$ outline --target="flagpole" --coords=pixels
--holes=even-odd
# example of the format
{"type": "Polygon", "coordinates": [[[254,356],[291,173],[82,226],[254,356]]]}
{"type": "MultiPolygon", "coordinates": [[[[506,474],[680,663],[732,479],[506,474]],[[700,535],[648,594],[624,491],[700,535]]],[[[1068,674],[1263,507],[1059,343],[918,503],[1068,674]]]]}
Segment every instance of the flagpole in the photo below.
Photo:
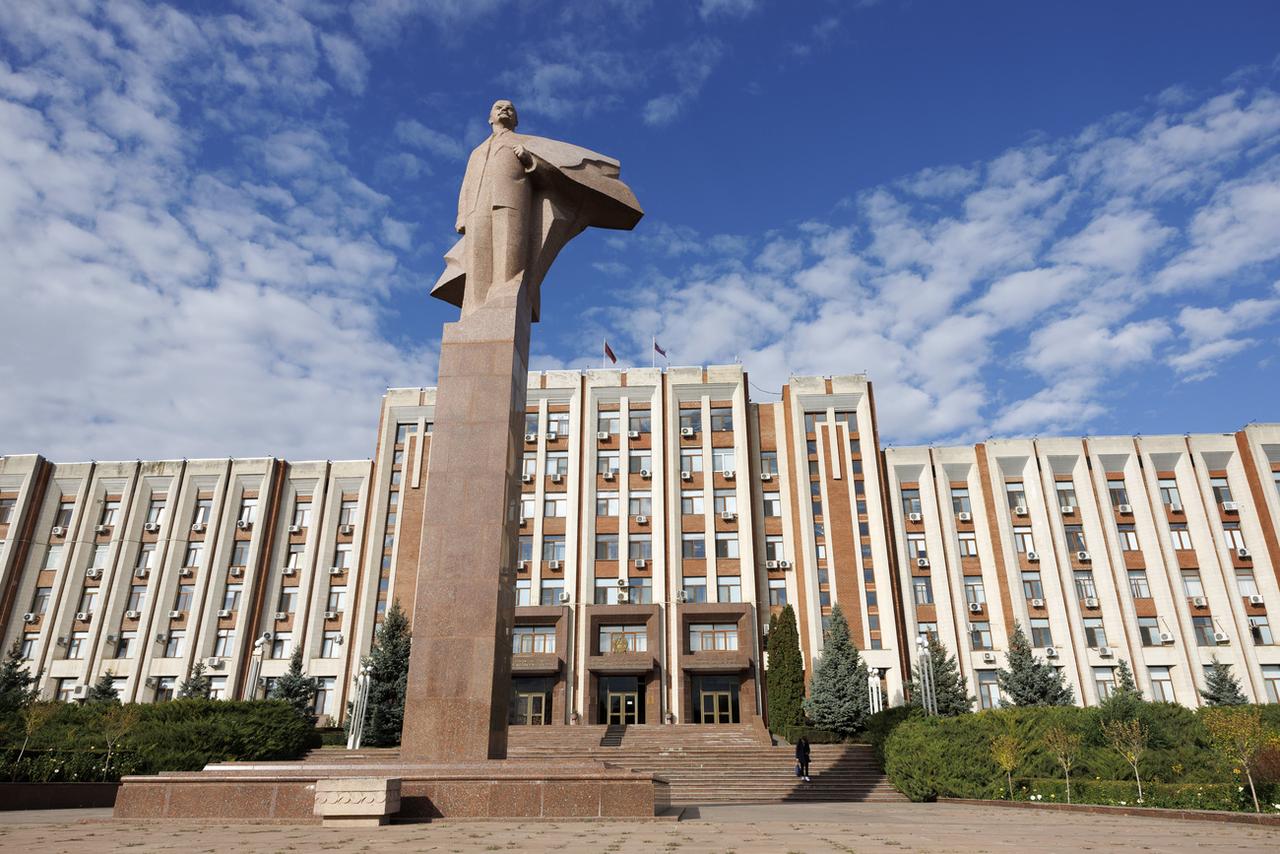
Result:
{"type": "Polygon", "coordinates": [[[652,337],[651,340],[652,347],[651,348],[651,368],[656,367],[656,337],[652,337]]]}

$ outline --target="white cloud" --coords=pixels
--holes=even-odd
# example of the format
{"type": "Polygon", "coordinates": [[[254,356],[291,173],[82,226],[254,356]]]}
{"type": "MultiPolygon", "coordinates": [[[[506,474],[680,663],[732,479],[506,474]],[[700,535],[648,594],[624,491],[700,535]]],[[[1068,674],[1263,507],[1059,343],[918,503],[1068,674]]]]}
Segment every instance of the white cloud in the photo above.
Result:
{"type": "Polygon", "coordinates": [[[734,17],[739,18],[746,17],[757,11],[761,5],[760,0],[699,0],[698,9],[699,15],[705,20],[717,17],[734,17]]]}
{"type": "Polygon", "coordinates": [[[459,159],[465,156],[466,151],[462,143],[449,135],[427,127],[417,120],[410,119],[397,122],[394,129],[395,138],[402,143],[425,151],[436,156],[448,159],[459,159]]]}
{"type": "Polygon", "coordinates": [[[723,57],[724,47],[719,41],[712,39],[700,39],[671,53],[670,66],[675,76],[675,86],[673,90],[649,99],[644,106],[643,117],[647,125],[664,125],[674,121],[699,94],[710,76],[723,57]]]}
{"type": "Polygon", "coordinates": [[[355,94],[362,94],[365,88],[370,68],[370,63],[363,51],[353,40],[339,34],[325,33],[320,36],[327,60],[339,83],[349,91],[355,94]]]}

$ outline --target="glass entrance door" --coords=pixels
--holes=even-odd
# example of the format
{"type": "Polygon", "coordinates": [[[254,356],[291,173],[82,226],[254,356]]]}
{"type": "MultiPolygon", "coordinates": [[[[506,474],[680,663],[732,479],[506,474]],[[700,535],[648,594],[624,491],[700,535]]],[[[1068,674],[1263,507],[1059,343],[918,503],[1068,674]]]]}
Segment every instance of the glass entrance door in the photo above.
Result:
{"type": "Polygon", "coordinates": [[[701,722],[707,724],[725,724],[734,723],[733,716],[733,698],[730,691],[702,691],[701,696],[701,722]]]}
{"type": "Polygon", "coordinates": [[[606,723],[610,725],[629,725],[638,723],[638,693],[611,691],[606,696],[607,719],[606,723]]]}
{"type": "Polygon", "coordinates": [[[516,706],[515,720],[516,724],[533,725],[542,725],[547,723],[545,711],[546,701],[546,695],[542,692],[517,692],[515,700],[516,706]]]}

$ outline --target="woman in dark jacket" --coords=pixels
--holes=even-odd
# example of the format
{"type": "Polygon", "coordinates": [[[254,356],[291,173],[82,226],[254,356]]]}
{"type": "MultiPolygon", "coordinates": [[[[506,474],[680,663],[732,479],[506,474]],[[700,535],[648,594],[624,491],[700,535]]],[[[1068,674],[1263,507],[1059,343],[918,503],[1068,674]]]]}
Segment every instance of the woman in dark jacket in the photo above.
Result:
{"type": "Polygon", "coordinates": [[[810,781],[809,771],[810,757],[810,744],[807,737],[801,736],[795,746],[795,755],[799,772],[799,777],[800,775],[806,783],[810,781]]]}

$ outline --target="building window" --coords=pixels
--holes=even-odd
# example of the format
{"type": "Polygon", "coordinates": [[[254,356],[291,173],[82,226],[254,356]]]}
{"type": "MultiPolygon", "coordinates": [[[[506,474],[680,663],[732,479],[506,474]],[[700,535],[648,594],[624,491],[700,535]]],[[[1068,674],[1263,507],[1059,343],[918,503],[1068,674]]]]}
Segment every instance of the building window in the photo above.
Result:
{"type": "Polygon", "coordinates": [[[250,525],[255,521],[257,504],[257,498],[244,498],[241,503],[237,519],[238,522],[242,522],[250,525]]]}
{"type": "Polygon", "coordinates": [[[72,660],[78,660],[84,658],[85,646],[85,642],[88,636],[88,632],[75,632],[70,635],[67,647],[66,658],[72,660]]]}
{"type": "Polygon", "coordinates": [[[314,700],[314,711],[316,715],[331,715],[336,701],[336,677],[317,677],[317,687],[314,700]]]}
{"type": "Polygon", "coordinates": [[[354,566],[351,559],[352,553],[352,544],[346,543],[338,544],[335,548],[333,567],[346,571],[354,566]]]}
{"type": "Polygon", "coordinates": [[[616,411],[611,412],[599,412],[597,416],[597,432],[604,433],[611,435],[617,435],[619,431],[620,413],[616,411]]]}
{"type": "Polygon", "coordinates": [[[1074,570],[1073,577],[1077,598],[1081,599],[1092,598],[1097,598],[1097,592],[1092,571],[1086,570],[1074,570]]]}
{"type": "Polygon", "coordinates": [[[1131,524],[1122,524],[1118,526],[1118,533],[1121,550],[1127,552],[1136,552],[1140,550],[1137,536],[1135,526],[1131,524]]]}
{"type": "Polygon", "coordinates": [[[1049,619],[1041,618],[1030,618],[1031,642],[1032,646],[1045,648],[1053,646],[1052,636],[1049,619]]]}
{"type": "Polygon", "coordinates": [[[732,490],[715,490],[713,496],[713,511],[718,514],[725,513],[737,513],[737,499],[736,492],[732,490]]]}
{"type": "Polygon", "coordinates": [[[927,557],[927,550],[925,544],[925,538],[923,534],[909,534],[907,537],[907,549],[909,558],[914,561],[918,559],[927,557]]]}
{"type": "Polygon", "coordinates": [[[1210,479],[1210,484],[1214,497],[1215,502],[1219,504],[1232,501],[1232,495],[1230,487],[1225,477],[1214,477],[1210,479]]]}
{"type": "Polygon", "coordinates": [[[727,407],[721,407],[710,409],[710,418],[711,430],[714,432],[731,432],[733,429],[733,422],[732,409],[727,407]]]}
{"type": "Polygon", "coordinates": [[[1191,550],[1193,547],[1188,529],[1186,523],[1175,523],[1170,525],[1170,530],[1172,546],[1176,550],[1191,550]]]}
{"type": "Polygon", "coordinates": [[[736,532],[717,532],[715,535],[715,554],[718,559],[739,559],[739,540],[736,532]]]}
{"type": "MultiPolygon", "coordinates": [[[[596,497],[596,516],[601,517],[615,517],[619,515],[619,495],[615,492],[599,492],[596,497]]],[[[544,504],[544,515],[551,517],[568,517],[568,497],[559,497],[554,500],[548,499],[544,504]]]]}
{"type": "Polygon", "coordinates": [[[1246,548],[1243,536],[1238,522],[1223,522],[1224,534],[1224,538],[1226,545],[1229,550],[1234,550],[1246,548]]]}
{"type": "Polygon", "coordinates": [[[595,540],[595,559],[599,560],[614,561],[618,560],[618,536],[615,534],[597,534],[595,540]]]}
{"type": "Polygon", "coordinates": [[[567,474],[569,465],[568,454],[564,452],[555,452],[546,454],[545,473],[548,476],[560,475],[562,476],[567,474]]]}
{"type": "Polygon", "coordinates": [[[713,448],[712,453],[712,471],[717,472],[728,473],[736,470],[735,458],[736,454],[735,449],[731,447],[725,448],[713,448]]]}
{"type": "Polygon", "coordinates": [[[931,578],[923,576],[912,577],[914,603],[918,606],[923,605],[930,605],[934,603],[931,578]]]}
{"type": "Polygon", "coordinates": [[[1147,647],[1161,646],[1159,623],[1157,617],[1138,617],[1137,620],[1142,646],[1147,647]]]}
{"type": "Polygon", "coordinates": [[[532,535],[519,535],[518,542],[517,560],[522,563],[531,562],[533,559],[533,539],[532,535]]]}
{"type": "Polygon", "coordinates": [[[594,599],[594,604],[604,604],[613,605],[619,603],[618,594],[620,589],[615,578],[596,578],[595,582],[594,599]]]}
{"type": "Polygon", "coordinates": [[[784,559],[784,548],[782,535],[767,535],[765,538],[765,561],[776,561],[784,559]]]}
{"type": "Polygon", "coordinates": [[[37,587],[34,593],[31,608],[31,612],[38,615],[43,615],[47,612],[51,597],[51,587],[37,587]]]}
{"type": "Polygon", "coordinates": [[[1091,617],[1083,618],[1083,624],[1087,646],[1094,649],[1107,646],[1107,639],[1102,618],[1091,617]]]}
{"type": "Polygon", "coordinates": [[[971,504],[968,488],[952,488],[951,492],[952,508],[954,513],[967,513],[971,512],[971,504]]]}
{"type": "Polygon", "coordinates": [[[1259,591],[1256,580],[1252,569],[1246,568],[1237,568],[1235,571],[1238,590],[1239,595],[1243,597],[1259,595],[1259,591]]]}
{"type": "Polygon", "coordinates": [[[165,499],[151,499],[149,502],[145,520],[146,524],[158,525],[166,505],[165,499]]]}
{"type": "Polygon", "coordinates": [[[919,514],[922,512],[921,507],[920,490],[916,488],[910,489],[903,489],[901,495],[902,505],[904,514],[919,514]]]}
{"type": "Polygon", "coordinates": [[[190,611],[194,592],[194,585],[190,584],[180,584],[177,589],[173,610],[182,612],[186,612],[190,611]]]}
{"type": "Polygon", "coordinates": [[[681,493],[681,511],[683,515],[703,515],[704,511],[704,504],[703,493],[699,491],[689,491],[681,493]]]}
{"type": "Polygon", "coordinates": [[[972,532],[961,532],[958,536],[958,545],[959,553],[962,558],[967,557],[978,557],[978,551],[976,534],[972,532]]]}
{"type": "Polygon", "coordinates": [[[682,580],[682,590],[685,595],[685,601],[691,603],[703,603],[707,601],[707,582],[705,577],[699,576],[684,576],[682,580]]]}
{"type": "Polygon", "coordinates": [[[221,609],[234,612],[238,611],[240,599],[242,594],[243,588],[243,584],[228,584],[224,591],[221,609]]]}
{"type": "Polygon", "coordinates": [[[560,599],[560,595],[564,590],[564,584],[563,580],[543,580],[540,587],[540,604],[544,606],[551,606],[561,604],[560,599]]]}
{"type": "Polygon", "coordinates": [[[569,412],[548,412],[548,433],[557,436],[567,436],[569,432],[569,412]]]}
{"type": "Polygon", "coordinates": [[[767,518],[780,518],[782,514],[782,502],[779,493],[764,493],[762,497],[763,511],[763,516],[767,518]]]}
{"type": "Polygon", "coordinates": [[[1189,598],[1205,596],[1203,585],[1199,572],[1195,569],[1185,569],[1181,571],[1184,595],[1189,598]]]}
{"type": "Polygon", "coordinates": [[[43,570],[56,570],[61,561],[63,550],[62,544],[50,544],[45,553],[45,559],[42,566],[43,570]]]}
{"type": "Polygon", "coordinates": [[[965,597],[967,604],[985,604],[986,600],[983,582],[981,578],[973,577],[965,577],[964,584],[965,597]]]}
{"type": "Polygon", "coordinates": [[[1129,586],[1132,597],[1136,599],[1146,599],[1151,598],[1151,594],[1147,576],[1145,570],[1141,569],[1137,569],[1128,571],[1129,586]]]}
{"type": "Polygon", "coordinates": [[[1123,481],[1108,481],[1108,488],[1110,501],[1113,508],[1117,508],[1121,505],[1126,505],[1130,503],[1126,488],[1123,481]]]}
{"type": "Polygon", "coordinates": [[[298,587],[283,587],[280,592],[277,610],[287,614],[292,614],[296,609],[298,591],[298,587]]]}
{"type": "Polygon", "coordinates": [[[629,472],[632,474],[639,474],[642,472],[652,472],[652,457],[650,453],[641,451],[642,452],[632,452],[629,457],[629,472]]]}
{"type": "Polygon", "coordinates": [[[86,588],[82,591],[77,611],[89,615],[91,618],[97,609],[96,606],[99,593],[98,588],[97,587],[86,588]]]}
{"type": "Polygon", "coordinates": [[[146,586],[141,584],[135,584],[130,587],[126,608],[129,611],[140,612],[144,610],[146,598],[146,586]]]}
{"type": "Polygon", "coordinates": [[[239,540],[234,543],[230,562],[230,566],[243,568],[247,566],[248,562],[249,547],[250,543],[246,540],[239,540]]]}
{"type": "MultiPolygon", "coordinates": [[[[1267,702],[1272,703],[1280,703],[1280,665],[1261,665],[1262,675],[1267,702]]],[[[1277,483],[1280,484],[1280,474],[1277,478],[1277,483]]]]}
{"type": "Polygon", "coordinates": [[[552,536],[544,536],[543,540],[542,559],[545,561],[558,561],[563,562],[565,559],[566,547],[565,538],[562,534],[552,536]]]}
{"type": "Polygon", "coordinates": [[[682,472],[701,472],[703,469],[703,457],[700,450],[690,450],[686,449],[681,451],[680,458],[680,468],[682,472]]]}
{"type": "Polygon", "coordinates": [[[273,636],[269,655],[271,659],[288,659],[292,654],[292,638],[291,633],[285,632],[276,632],[273,636]]]}
{"type": "Polygon", "coordinates": [[[1001,700],[996,671],[990,670],[976,670],[978,686],[979,702],[982,709],[991,709],[999,707],[1001,700]]]}
{"type": "Polygon", "coordinates": [[[643,516],[648,517],[652,515],[652,502],[651,493],[646,491],[633,491],[629,493],[628,504],[629,515],[634,516],[643,516]]]}
{"type": "Polygon", "coordinates": [[[1114,669],[1110,667],[1094,667],[1093,670],[1095,685],[1099,699],[1104,700],[1111,696],[1115,688],[1115,682],[1114,669]]]}
{"type": "Polygon", "coordinates": [[[784,579],[768,579],[768,601],[770,606],[782,606],[787,604],[787,600],[786,583],[784,579]]]}
{"type": "Polygon", "coordinates": [[[706,555],[705,540],[704,534],[700,533],[684,533],[682,536],[682,557],[686,559],[705,559],[706,555]]]}
{"type": "Polygon", "coordinates": [[[1025,490],[1023,483],[1019,481],[1015,482],[1006,482],[1006,493],[1008,506],[1012,512],[1020,509],[1025,510],[1027,506],[1025,490]]]}
{"type": "Polygon", "coordinates": [[[305,551],[305,544],[297,543],[299,544],[289,544],[286,556],[285,567],[295,571],[301,568],[302,564],[302,557],[305,551]]]}
{"type": "Polygon", "coordinates": [[[741,579],[737,576],[718,576],[717,581],[717,601],[721,603],[740,603],[742,600],[741,589],[741,579]]]}
{"type": "Polygon", "coordinates": [[[599,475],[612,475],[616,476],[620,469],[620,456],[618,451],[602,451],[597,454],[596,467],[596,473],[599,475]]]}
{"type": "Polygon", "coordinates": [[[1195,616],[1192,618],[1193,626],[1193,633],[1196,640],[1197,646],[1204,646],[1209,647],[1216,646],[1217,643],[1214,637],[1214,629],[1212,623],[1212,618],[1207,616],[1195,616]]]}
{"type": "Polygon", "coordinates": [[[523,476],[530,478],[536,476],[537,466],[537,455],[533,452],[525,452],[522,457],[522,467],[521,471],[523,476]]]}
{"type": "MultiPolygon", "coordinates": [[[[120,506],[120,502],[116,500],[106,500],[103,505],[103,509],[98,524],[109,527],[113,527],[116,523],[120,506]]],[[[3,524],[8,520],[0,519],[0,524],[3,524]]]]}
{"type": "Polygon", "coordinates": [[[777,476],[778,472],[777,451],[762,451],[760,454],[760,473],[772,476],[777,476]]]}
{"type": "Polygon", "coordinates": [[[651,417],[649,411],[645,410],[631,410],[628,415],[629,431],[646,434],[651,432],[651,417]]]}
{"type": "Polygon", "coordinates": [[[1042,600],[1045,599],[1041,575],[1040,571],[1025,571],[1021,573],[1024,592],[1024,598],[1029,600],[1036,599],[1042,600]]]}
{"type": "Polygon", "coordinates": [[[1017,552],[1021,554],[1027,554],[1035,551],[1034,541],[1032,533],[1032,529],[1028,526],[1019,526],[1014,528],[1014,541],[1017,552]]]}
{"type": "Polygon", "coordinates": [[[627,588],[629,601],[634,604],[652,604],[652,579],[643,577],[632,577],[628,579],[628,586],[627,588]]]}
{"type": "Polygon", "coordinates": [[[1251,635],[1255,645],[1273,645],[1275,641],[1266,616],[1249,616],[1248,618],[1251,635]]]}
{"type": "Polygon", "coordinates": [[[114,657],[118,659],[128,659],[133,657],[133,653],[136,646],[137,636],[137,632],[121,632],[117,641],[114,653],[114,657]]]}
{"type": "Polygon", "coordinates": [[[1161,501],[1166,507],[1175,508],[1181,508],[1181,501],[1176,479],[1159,479],[1158,485],[1161,501]]]}
{"type": "Polygon", "coordinates": [[[1074,508],[1078,506],[1077,498],[1073,483],[1069,481],[1055,483],[1055,488],[1058,501],[1060,508],[1074,508]]]}
{"type": "Polygon", "coordinates": [[[1065,525],[1064,530],[1068,550],[1073,552],[1080,551],[1087,551],[1087,543],[1082,526],[1076,525],[1065,525]]]}
{"type": "Polygon", "coordinates": [[[631,560],[643,559],[648,560],[652,558],[652,539],[651,535],[645,534],[631,534],[628,539],[628,558],[631,560]]]}
{"type": "Polygon", "coordinates": [[[0,525],[8,525],[12,524],[13,517],[16,506],[16,499],[7,499],[0,499],[0,525]]]}
{"type": "Polygon", "coordinates": [[[341,634],[337,631],[324,631],[322,638],[320,657],[328,659],[337,658],[339,654],[339,648],[341,644],[341,634]]]}
{"type": "Polygon", "coordinates": [[[976,651],[992,650],[992,636],[989,622],[970,622],[970,634],[972,649],[976,651]]]}
{"type": "Polygon", "coordinates": [[[330,587],[327,597],[326,606],[326,611],[341,615],[345,610],[345,605],[347,590],[346,586],[330,587]]]}
{"type": "Polygon", "coordinates": [[[185,631],[179,630],[169,632],[166,641],[165,649],[163,657],[168,658],[177,658],[182,657],[185,639],[185,631]]]}
{"type": "Polygon", "coordinates": [[[513,628],[513,644],[512,651],[516,654],[548,654],[556,652],[556,634],[554,626],[517,626],[513,628]]]}
{"type": "Polygon", "coordinates": [[[691,430],[698,433],[702,428],[701,415],[701,410],[694,408],[680,409],[679,420],[680,431],[691,430]]]}
{"type": "Polygon", "coordinates": [[[61,503],[55,513],[54,526],[59,527],[66,531],[70,529],[71,523],[73,517],[74,505],[70,503],[61,503]]]}
{"type": "Polygon", "coordinates": [[[532,583],[531,579],[517,579],[515,583],[516,606],[528,606],[532,604],[532,583]]]}
{"type": "Polygon", "coordinates": [[[620,653],[643,652],[647,651],[647,631],[645,625],[616,625],[614,626],[600,626],[598,634],[599,653],[603,655],[614,653],[620,653]]]}
{"type": "Polygon", "coordinates": [[[917,636],[925,638],[928,641],[938,639],[938,631],[936,622],[921,622],[917,624],[917,636]]]}
{"type": "Polygon", "coordinates": [[[234,637],[234,631],[229,629],[219,629],[216,633],[212,655],[218,657],[225,657],[231,654],[234,637]]]}
{"type": "Polygon", "coordinates": [[[689,628],[689,646],[691,652],[706,651],[736,651],[738,647],[738,626],[734,623],[716,623],[712,624],[691,624],[689,628]]]}
{"type": "Polygon", "coordinates": [[[1171,668],[1167,666],[1154,666],[1147,668],[1151,684],[1152,700],[1156,702],[1175,702],[1175,698],[1171,673],[1171,668]]]}

